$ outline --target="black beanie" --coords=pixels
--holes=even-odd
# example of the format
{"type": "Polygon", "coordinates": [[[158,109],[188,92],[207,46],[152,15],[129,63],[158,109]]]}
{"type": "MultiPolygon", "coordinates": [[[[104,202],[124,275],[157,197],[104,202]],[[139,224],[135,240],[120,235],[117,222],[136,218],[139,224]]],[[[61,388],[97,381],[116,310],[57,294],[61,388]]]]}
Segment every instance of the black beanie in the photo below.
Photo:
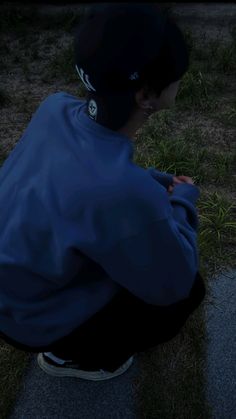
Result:
{"type": "MultiPolygon", "coordinates": [[[[166,30],[171,24],[166,15],[160,11],[156,5],[145,3],[132,3],[130,4],[118,4],[98,5],[90,8],[81,24],[75,29],[75,66],[79,76],[88,91],[87,98],[87,114],[98,123],[114,130],[121,128],[128,120],[136,104],[135,99],[135,94],[150,78],[156,78],[160,85],[160,91],[172,82],[178,80],[186,70],[187,64],[187,55],[183,39],[179,39],[183,53],[182,61],[185,66],[169,80],[165,77],[170,75],[160,66],[166,39],[166,30]]],[[[174,29],[180,38],[182,34],[175,25],[174,29]]],[[[169,65],[174,66],[170,61],[169,65]]],[[[164,51],[168,56],[168,51],[164,51]]]]}

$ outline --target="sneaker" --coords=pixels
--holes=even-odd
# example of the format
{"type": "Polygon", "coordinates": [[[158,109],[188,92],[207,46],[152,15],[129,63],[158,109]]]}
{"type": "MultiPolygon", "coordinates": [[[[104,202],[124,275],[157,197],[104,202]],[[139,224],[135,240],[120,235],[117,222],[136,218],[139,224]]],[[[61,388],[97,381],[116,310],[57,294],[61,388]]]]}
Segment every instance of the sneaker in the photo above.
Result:
{"type": "Polygon", "coordinates": [[[113,372],[111,372],[101,369],[97,371],[83,370],[79,364],[76,364],[71,361],[67,361],[62,365],[55,362],[42,353],[39,353],[37,357],[37,361],[40,368],[45,372],[50,375],[64,377],[75,377],[84,379],[89,380],[97,381],[110,379],[120,375],[124,373],[132,364],[134,360],[134,356],[132,356],[122,365],[118,369],[113,372]]]}

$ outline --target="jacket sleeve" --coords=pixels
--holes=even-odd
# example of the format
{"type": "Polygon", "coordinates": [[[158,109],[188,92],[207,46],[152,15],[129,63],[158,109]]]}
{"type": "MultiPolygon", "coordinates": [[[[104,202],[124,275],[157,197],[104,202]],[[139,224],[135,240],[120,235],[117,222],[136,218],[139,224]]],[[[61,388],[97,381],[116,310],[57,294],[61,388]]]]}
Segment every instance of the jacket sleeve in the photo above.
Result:
{"type": "Polygon", "coordinates": [[[148,167],[150,168],[146,169],[149,174],[156,180],[167,189],[171,185],[173,185],[173,178],[175,175],[176,174],[171,174],[166,172],[162,172],[156,169],[154,168],[156,167],[148,167]]]}
{"type": "Polygon", "coordinates": [[[185,184],[179,184],[174,187],[172,198],[163,204],[171,205],[171,213],[166,217],[162,219],[153,220],[137,233],[129,236],[120,240],[111,246],[104,254],[100,255],[99,263],[112,279],[123,287],[142,300],[149,304],[158,305],[170,305],[188,297],[194,281],[198,268],[197,229],[197,213],[194,205],[199,195],[199,190],[195,185],[185,184]]]}

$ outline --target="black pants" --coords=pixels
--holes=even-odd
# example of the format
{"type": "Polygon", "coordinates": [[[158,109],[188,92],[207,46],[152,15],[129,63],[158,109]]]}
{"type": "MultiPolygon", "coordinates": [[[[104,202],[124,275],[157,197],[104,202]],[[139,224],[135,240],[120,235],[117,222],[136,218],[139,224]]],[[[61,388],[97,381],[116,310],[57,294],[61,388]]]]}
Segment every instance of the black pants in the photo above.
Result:
{"type": "Polygon", "coordinates": [[[18,349],[24,350],[28,352],[50,352],[63,359],[72,359],[77,362],[85,368],[96,369],[102,368],[113,372],[132,355],[153,348],[159,344],[170,340],[175,337],[183,326],[190,315],[198,307],[205,297],[206,290],[203,279],[198,271],[194,283],[188,298],[168,306],[157,306],[148,304],[136,297],[124,288],[102,309],[71,333],[48,346],[34,347],[33,348],[16,342],[4,335],[0,333],[0,336],[8,343],[18,349]]]}

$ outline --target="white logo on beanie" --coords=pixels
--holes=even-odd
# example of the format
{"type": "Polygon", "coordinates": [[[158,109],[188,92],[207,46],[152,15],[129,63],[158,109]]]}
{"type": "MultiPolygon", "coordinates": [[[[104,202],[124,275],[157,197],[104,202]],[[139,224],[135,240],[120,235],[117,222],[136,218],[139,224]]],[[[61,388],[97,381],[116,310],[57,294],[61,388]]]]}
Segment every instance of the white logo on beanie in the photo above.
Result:
{"type": "Polygon", "coordinates": [[[89,114],[92,118],[96,120],[97,116],[97,105],[95,101],[96,100],[91,99],[89,102],[88,108],[89,114]]]}
{"type": "Polygon", "coordinates": [[[77,71],[82,81],[87,89],[87,90],[92,91],[90,90],[96,91],[96,90],[91,84],[88,78],[89,76],[87,74],[86,75],[81,67],[79,70],[77,65],[75,65],[77,71]]]}
{"type": "Polygon", "coordinates": [[[139,78],[138,72],[134,72],[136,73],[131,74],[129,78],[130,80],[134,80],[139,78]]]}

